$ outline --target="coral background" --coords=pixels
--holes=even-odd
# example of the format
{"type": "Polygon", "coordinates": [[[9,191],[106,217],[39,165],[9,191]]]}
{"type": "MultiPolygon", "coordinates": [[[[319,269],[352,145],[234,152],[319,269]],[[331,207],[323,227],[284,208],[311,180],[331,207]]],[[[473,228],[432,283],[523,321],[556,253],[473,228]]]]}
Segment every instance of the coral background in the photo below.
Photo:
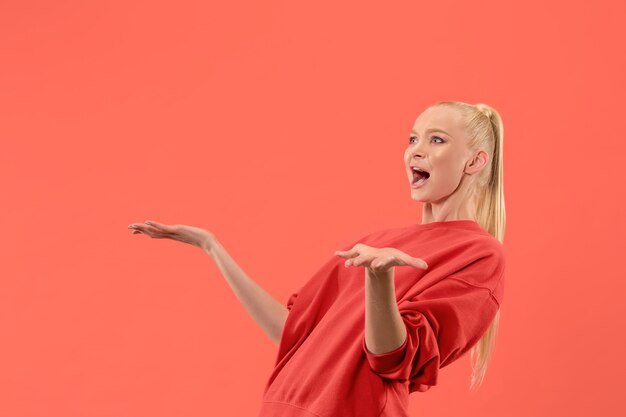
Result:
{"type": "Polygon", "coordinates": [[[268,1],[24,1],[0,1],[0,204],[2,216],[0,260],[0,416],[255,416],[278,349],[245,311],[209,256],[183,243],[133,235],[127,224],[148,220],[210,228],[249,275],[282,302],[339,248],[373,230],[420,222],[422,204],[412,200],[402,158],[414,119],[429,105],[445,100],[488,103],[499,111],[504,121],[507,271],[505,297],[496,345],[481,391],[469,392],[469,355],[442,371],[439,385],[424,394],[411,394],[411,416],[614,416],[623,415],[625,298],[624,125],[626,3],[622,0],[578,2],[532,0],[518,3],[478,0],[474,2],[268,1]]]}

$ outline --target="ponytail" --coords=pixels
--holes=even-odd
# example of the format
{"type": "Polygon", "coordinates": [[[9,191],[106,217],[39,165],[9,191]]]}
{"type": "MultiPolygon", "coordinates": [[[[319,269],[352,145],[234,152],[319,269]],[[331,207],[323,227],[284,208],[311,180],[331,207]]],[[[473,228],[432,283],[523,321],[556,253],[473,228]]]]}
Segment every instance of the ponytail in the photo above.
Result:
{"type": "MultiPolygon", "coordinates": [[[[503,184],[503,124],[500,115],[494,108],[482,103],[473,105],[461,102],[441,102],[436,105],[449,106],[461,111],[465,118],[466,126],[469,137],[469,146],[473,149],[484,149],[490,156],[490,169],[483,169],[478,180],[478,194],[477,221],[483,229],[487,231],[502,243],[504,238],[506,218],[503,184]]],[[[470,350],[472,373],[470,389],[477,390],[483,382],[499,324],[500,310],[498,310],[492,322],[482,337],[470,350]]]]}

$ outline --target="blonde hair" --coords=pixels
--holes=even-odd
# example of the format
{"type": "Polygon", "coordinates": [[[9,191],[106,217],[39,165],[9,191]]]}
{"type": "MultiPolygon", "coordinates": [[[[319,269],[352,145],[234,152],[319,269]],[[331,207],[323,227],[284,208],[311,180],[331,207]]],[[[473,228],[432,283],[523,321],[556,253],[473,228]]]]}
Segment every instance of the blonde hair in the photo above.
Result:
{"type": "MultiPolygon", "coordinates": [[[[456,109],[462,114],[469,140],[468,144],[471,150],[484,149],[490,156],[489,169],[483,169],[478,178],[477,197],[478,205],[476,215],[478,224],[502,243],[504,238],[506,217],[503,184],[503,124],[499,113],[493,108],[483,103],[473,104],[458,102],[439,102],[434,106],[444,106],[456,109]]],[[[499,325],[500,311],[499,308],[492,322],[484,334],[470,350],[472,373],[470,389],[478,390],[483,381],[499,325]]]]}

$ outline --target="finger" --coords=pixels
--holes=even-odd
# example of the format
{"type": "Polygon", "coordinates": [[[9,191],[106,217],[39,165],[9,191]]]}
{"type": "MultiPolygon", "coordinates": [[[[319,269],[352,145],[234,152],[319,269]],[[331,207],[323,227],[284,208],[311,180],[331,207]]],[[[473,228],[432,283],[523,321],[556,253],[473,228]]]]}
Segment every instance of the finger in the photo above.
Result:
{"type": "Polygon", "coordinates": [[[165,233],[158,229],[153,226],[150,226],[146,224],[132,224],[128,227],[135,231],[133,234],[141,233],[147,235],[151,237],[164,237],[165,233]]]}
{"type": "Polygon", "coordinates": [[[396,251],[393,255],[390,255],[388,259],[392,263],[397,266],[402,266],[407,265],[412,266],[423,269],[427,269],[428,265],[425,261],[419,258],[412,257],[405,253],[400,251],[396,251]]]}
{"type": "Polygon", "coordinates": [[[365,256],[361,255],[354,256],[356,257],[351,258],[346,261],[346,266],[351,266],[349,265],[356,266],[360,266],[366,263],[368,263],[368,260],[365,256]]]}
{"type": "Polygon", "coordinates": [[[344,264],[344,266],[348,267],[351,266],[359,266],[356,263],[355,259],[349,258],[351,259],[346,260],[344,264]]]}
{"type": "Polygon", "coordinates": [[[428,265],[425,261],[419,258],[412,258],[410,262],[411,265],[418,268],[424,269],[428,269],[429,266],[428,265]]]}
{"type": "Polygon", "coordinates": [[[173,226],[171,226],[159,223],[152,221],[146,221],[144,227],[153,232],[154,233],[158,233],[164,236],[169,236],[174,233],[173,226]]]}
{"type": "Polygon", "coordinates": [[[149,225],[148,222],[143,223],[145,224],[139,223],[135,223],[129,224],[128,228],[134,229],[137,230],[157,230],[157,228],[152,225],[149,225]]]}
{"type": "Polygon", "coordinates": [[[352,266],[360,266],[362,262],[362,258],[358,256],[357,257],[350,259],[349,262],[350,262],[352,266]]]}
{"type": "Polygon", "coordinates": [[[159,223],[155,221],[148,220],[144,222],[145,224],[155,228],[158,229],[167,230],[171,227],[170,226],[160,223],[159,223]]]}
{"type": "Polygon", "coordinates": [[[335,251],[335,255],[345,258],[352,258],[356,256],[359,256],[360,253],[355,249],[350,249],[352,250],[344,251],[335,251]]]}

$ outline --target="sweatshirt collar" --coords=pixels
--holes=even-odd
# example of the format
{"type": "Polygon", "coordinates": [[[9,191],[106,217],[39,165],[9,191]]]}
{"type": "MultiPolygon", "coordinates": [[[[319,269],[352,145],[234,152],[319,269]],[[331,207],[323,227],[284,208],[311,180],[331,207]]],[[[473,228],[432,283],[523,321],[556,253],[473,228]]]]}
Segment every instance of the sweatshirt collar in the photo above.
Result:
{"type": "Polygon", "coordinates": [[[482,229],[479,223],[474,220],[451,220],[449,221],[437,221],[424,224],[417,224],[416,226],[421,230],[437,228],[452,228],[475,229],[477,228],[482,229]]]}

